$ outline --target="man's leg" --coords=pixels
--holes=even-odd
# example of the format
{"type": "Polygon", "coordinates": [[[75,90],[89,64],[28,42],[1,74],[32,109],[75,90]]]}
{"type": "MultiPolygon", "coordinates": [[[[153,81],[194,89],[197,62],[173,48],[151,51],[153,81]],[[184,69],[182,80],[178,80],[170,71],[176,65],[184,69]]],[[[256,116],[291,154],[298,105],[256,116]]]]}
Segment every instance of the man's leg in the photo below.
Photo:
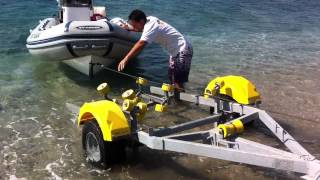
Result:
{"type": "Polygon", "coordinates": [[[184,83],[188,81],[188,79],[193,53],[192,46],[184,51],[178,53],[178,55],[174,57],[170,57],[169,63],[169,78],[171,82],[171,83],[175,85],[175,89],[179,92],[184,92],[184,83]]]}
{"type": "Polygon", "coordinates": [[[175,56],[177,57],[170,57],[170,65],[168,71],[168,76],[171,83],[172,84],[174,85],[175,89],[175,91],[181,92],[184,91],[184,87],[183,85],[184,81],[181,81],[183,76],[184,76],[182,71],[175,65],[178,63],[175,63],[179,57],[180,56],[175,56]]]}

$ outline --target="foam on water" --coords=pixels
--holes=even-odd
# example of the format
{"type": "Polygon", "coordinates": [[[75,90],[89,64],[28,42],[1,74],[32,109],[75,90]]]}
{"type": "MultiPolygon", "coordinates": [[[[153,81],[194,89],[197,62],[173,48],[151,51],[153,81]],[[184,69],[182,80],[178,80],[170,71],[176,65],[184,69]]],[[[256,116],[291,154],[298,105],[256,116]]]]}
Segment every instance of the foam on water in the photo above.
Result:
{"type": "Polygon", "coordinates": [[[45,168],[51,175],[54,180],[62,180],[62,178],[55,173],[52,168],[55,167],[60,167],[60,165],[58,163],[54,162],[52,163],[47,164],[45,168]]]}
{"type": "Polygon", "coordinates": [[[18,178],[14,175],[10,175],[9,178],[9,180],[28,180],[25,178],[18,178]]]}

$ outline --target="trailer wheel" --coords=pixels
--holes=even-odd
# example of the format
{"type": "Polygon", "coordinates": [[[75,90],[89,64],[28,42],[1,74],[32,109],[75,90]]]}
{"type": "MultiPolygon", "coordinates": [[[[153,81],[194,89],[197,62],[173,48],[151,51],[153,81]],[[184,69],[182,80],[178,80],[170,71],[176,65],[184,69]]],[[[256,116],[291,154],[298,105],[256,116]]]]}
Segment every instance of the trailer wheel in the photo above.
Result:
{"type": "Polygon", "coordinates": [[[88,159],[89,162],[97,166],[100,166],[106,163],[107,154],[103,153],[106,149],[105,145],[100,128],[95,120],[91,120],[93,121],[86,122],[84,125],[82,133],[82,143],[85,154],[88,159]]]}
{"type": "Polygon", "coordinates": [[[84,125],[82,133],[82,143],[85,154],[89,162],[95,166],[102,167],[107,167],[108,164],[116,162],[125,158],[125,143],[126,142],[122,141],[107,142],[103,140],[103,137],[100,129],[99,126],[95,120],[91,120],[93,121],[86,122],[84,125]]]}

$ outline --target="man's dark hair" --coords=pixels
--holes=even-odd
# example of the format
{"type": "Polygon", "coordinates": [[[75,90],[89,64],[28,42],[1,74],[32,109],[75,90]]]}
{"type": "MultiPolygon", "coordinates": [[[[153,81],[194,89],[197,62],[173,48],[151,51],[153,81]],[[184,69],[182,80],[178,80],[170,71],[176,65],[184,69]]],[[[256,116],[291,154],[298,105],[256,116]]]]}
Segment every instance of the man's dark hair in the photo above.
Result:
{"type": "Polygon", "coordinates": [[[141,20],[144,20],[145,22],[147,21],[145,13],[143,11],[136,9],[137,10],[133,10],[130,14],[128,18],[130,20],[132,20],[138,22],[141,20]]]}

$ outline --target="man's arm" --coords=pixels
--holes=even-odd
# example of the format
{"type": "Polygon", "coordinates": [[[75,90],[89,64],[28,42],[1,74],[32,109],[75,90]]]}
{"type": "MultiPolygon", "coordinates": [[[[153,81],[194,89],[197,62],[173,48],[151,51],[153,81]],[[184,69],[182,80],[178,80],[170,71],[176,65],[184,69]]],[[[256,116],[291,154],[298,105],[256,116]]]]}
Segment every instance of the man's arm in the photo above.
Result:
{"type": "Polygon", "coordinates": [[[120,24],[120,28],[121,27],[127,30],[128,31],[139,32],[141,32],[136,29],[135,28],[131,27],[127,24],[120,24]]]}
{"type": "Polygon", "coordinates": [[[122,71],[125,67],[129,60],[134,57],[141,52],[144,47],[147,43],[146,41],[140,40],[139,40],[129,52],[125,57],[126,58],[122,59],[118,65],[118,71],[122,71]]]}

